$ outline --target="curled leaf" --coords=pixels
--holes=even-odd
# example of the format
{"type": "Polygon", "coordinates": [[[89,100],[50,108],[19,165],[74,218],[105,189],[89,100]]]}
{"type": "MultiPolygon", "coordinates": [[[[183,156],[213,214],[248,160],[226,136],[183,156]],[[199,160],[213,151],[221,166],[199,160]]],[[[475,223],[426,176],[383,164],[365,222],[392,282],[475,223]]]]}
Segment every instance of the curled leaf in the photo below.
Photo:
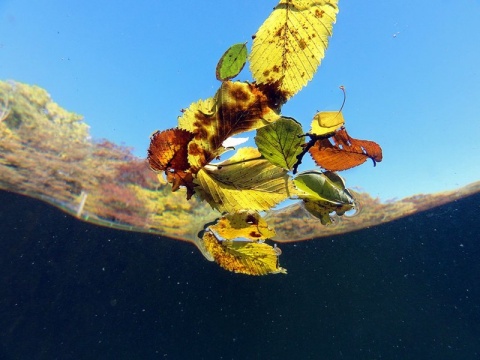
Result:
{"type": "Polygon", "coordinates": [[[282,94],[285,98],[289,98],[297,92],[311,80],[324,56],[336,17],[338,11],[337,0],[281,0],[267,19],[255,34],[250,59],[250,68],[254,78],[259,84],[276,84],[278,92],[282,94]]]}
{"type": "Polygon", "coordinates": [[[269,161],[273,164],[278,166],[286,170],[291,170],[297,159],[297,155],[302,152],[301,146],[305,140],[302,128],[298,122],[291,118],[282,117],[275,122],[257,130],[257,134],[255,137],[255,142],[261,154],[269,161]]]}
{"type": "Polygon", "coordinates": [[[186,170],[190,167],[187,158],[187,144],[193,139],[193,134],[187,131],[179,129],[171,129],[160,132],[158,131],[151,136],[147,159],[152,170],[161,171],[168,169],[182,170],[186,170]]]}
{"type": "Polygon", "coordinates": [[[176,191],[182,186],[187,187],[187,198],[189,199],[194,193],[193,176],[189,170],[190,166],[187,155],[187,151],[188,143],[193,139],[193,134],[185,130],[179,129],[170,129],[162,132],[157,132],[152,135],[147,158],[149,164],[152,170],[157,171],[165,171],[167,182],[172,183],[172,191],[176,191]]]}
{"type": "Polygon", "coordinates": [[[296,187],[301,191],[297,194],[304,202],[305,208],[313,215],[320,219],[323,225],[331,223],[329,214],[334,211],[339,215],[343,215],[347,211],[353,209],[355,205],[354,199],[350,192],[345,188],[345,184],[342,178],[333,172],[308,171],[300,174],[293,180],[296,187]]]}
{"type": "Polygon", "coordinates": [[[314,145],[309,150],[312,157],[318,166],[330,171],[338,171],[345,170],[363,164],[369,158],[373,160],[374,165],[382,160],[382,148],[376,143],[371,141],[354,139],[349,136],[345,129],[340,129],[329,139],[321,139],[316,141],[314,145]]]}
{"type": "Polygon", "coordinates": [[[313,200],[317,200],[326,201],[336,205],[354,205],[354,200],[351,194],[345,187],[344,179],[332,172],[307,171],[300,174],[293,180],[296,187],[304,193],[299,195],[300,198],[309,198],[313,200]]]}
{"type": "Polygon", "coordinates": [[[342,112],[336,111],[326,111],[324,112],[320,112],[315,115],[311,125],[311,129],[310,133],[317,135],[323,135],[335,132],[337,130],[344,125],[345,121],[342,112]]]}
{"type": "Polygon", "coordinates": [[[247,50],[246,43],[240,43],[231,46],[222,56],[217,65],[216,70],[216,78],[221,81],[229,80],[235,77],[240,73],[244,66],[246,62],[247,56],[247,50]]]}
{"type": "Polygon", "coordinates": [[[203,236],[203,239],[206,250],[211,254],[215,262],[225,269],[237,273],[241,273],[249,275],[261,275],[282,273],[286,274],[287,270],[279,266],[278,258],[279,254],[279,249],[264,243],[241,241],[219,241],[212,232],[206,231],[203,236]]]}

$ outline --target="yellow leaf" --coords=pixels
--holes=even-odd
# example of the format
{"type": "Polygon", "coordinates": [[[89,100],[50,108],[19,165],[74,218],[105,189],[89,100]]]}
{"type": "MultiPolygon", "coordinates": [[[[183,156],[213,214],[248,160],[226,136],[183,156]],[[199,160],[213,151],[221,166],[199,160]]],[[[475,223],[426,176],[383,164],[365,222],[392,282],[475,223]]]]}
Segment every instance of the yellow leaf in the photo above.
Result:
{"type": "Polygon", "coordinates": [[[254,84],[246,82],[234,81],[224,81],[215,96],[219,115],[219,121],[218,132],[226,138],[238,133],[253,130],[264,126],[280,118],[279,114],[270,107],[270,100],[266,94],[254,84]]]}
{"type": "Polygon", "coordinates": [[[210,118],[215,115],[216,111],[216,99],[212,97],[205,100],[200,100],[196,102],[191,104],[187,109],[183,110],[183,115],[178,118],[178,128],[186,130],[192,133],[198,128],[195,124],[198,117],[204,122],[206,121],[202,119],[210,118]]]}
{"type": "Polygon", "coordinates": [[[244,210],[260,211],[269,209],[292,195],[295,191],[286,171],[272,164],[267,160],[262,158],[257,149],[251,148],[241,148],[230,159],[215,165],[207,165],[197,173],[195,192],[212,206],[220,211],[233,212],[244,210]]]}
{"type": "Polygon", "coordinates": [[[179,119],[179,128],[193,133],[194,138],[188,145],[188,160],[194,173],[202,167],[223,153],[226,149],[221,145],[225,140],[236,134],[257,129],[266,125],[281,117],[271,108],[269,99],[256,85],[243,82],[224,81],[214,97],[209,99],[192,104],[179,119]]]}
{"type": "Polygon", "coordinates": [[[240,239],[241,238],[253,241],[264,240],[272,238],[275,236],[275,231],[269,227],[267,223],[257,212],[251,211],[241,211],[235,213],[223,215],[215,225],[210,225],[209,228],[218,237],[228,240],[240,239]]]}
{"type": "Polygon", "coordinates": [[[255,34],[250,59],[250,68],[254,78],[259,84],[274,84],[286,100],[297,92],[311,80],[324,56],[325,51],[328,45],[328,39],[332,34],[332,30],[338,10],[338,0],[281,0],[267,19],[255,34]]]}
{"type": "Polygon", "coordinates": [[[225,269],[237,273],[241,273],[249,275],[261,275],[281,273],[287,274],[287,270],[279,266],[278,257],[280,253],[279,249],[271,246],[265,243],[250,242],[244,241],[220,241],[210,232],[206,231],[203,237],[206,250],[213,256],[215,262],[225,269]]]}
{"type": "Polygon", "coordinates": [[[221,151],[219,147],[214,149],[209,139],[210,134],[215,134],[217,120],[216,103],[216,99],[212,97],[205,100],[200,100],[195,103],[192,103],[189,107],[178,120],[178,128],[186,130],[194,134],[194,139],[188,145],[188,161],[194,172],[198,171],[198,169],[218,156],[221,151]]]}
{"type": "Polygon", "coordinates": [[[310,133],[317,135],[324,135],[329,133],[333,133],[337,130],[344,125],[345,121],[342,113],[338,111],[327,111],[325,112],[320,112],[315,115],[311,125],[311,129],[310,133]]]}

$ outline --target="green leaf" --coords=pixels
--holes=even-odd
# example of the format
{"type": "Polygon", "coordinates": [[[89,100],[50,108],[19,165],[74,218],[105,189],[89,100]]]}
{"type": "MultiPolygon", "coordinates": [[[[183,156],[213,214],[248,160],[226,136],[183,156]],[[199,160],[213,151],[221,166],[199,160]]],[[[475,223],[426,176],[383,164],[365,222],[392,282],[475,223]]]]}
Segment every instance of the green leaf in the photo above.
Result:
{"type": "Polygon", "coordinates": [[[301,199],[303,199],[305,207],[311,214],[319,218],[323,224],[331,223],[329,214],[334,211],[339,215],[343,215],[345,212],[354,208],[355,204],[354,198],[346,188],[343,179],[335,173],[331,172],[308,171],[300,174],[292,181],[300,192],[298,194],[301,199]]]}
{"type": "Polygon", "coordinates": [[[220,211],[233,212],[244,210],[260,211],[269,209],[292,195],[295,191],[286,171],[272,164],[268,160],[261,158],[261,154],[255,148],[241,148],[230,159],[215,165],[207,165],[197,173],[195,192],[213,207],[220,211]]]}
{"type": "Polygon", "coordinates": [[[297,161],[297,157],[302,151],[302,145],[305,141],[305,137],[303,135],[303,130],[301,126],[298,122],[291,118],[282,117],[275,122],[257,130],[257,134],[255,137],[255,142],[261,154],[269,161],[273,164],[287,170],[291,170],[297,161]]]}
{"type": "Polygon", "coordinates": [[[246,43],[239,43],[234,45],[233,45],[223,54],[218,63],[216,69],[216,78],[220,81],[225,81],[233,78],[239,74],[243,68],[246,62],[247,56],[247,50],[246,43]]]}
{"type": "Polygon", "coordinates": [[[309,198],[313,200],[320,200],[329,202],[337,205],[352,204],[353,206],[354,201],[353,197],[345,187],[343,179],[335,173],[331,172],[308,171],[302,173],[295,177],[294,183],[297,188],[305,193],[305,195],[300,195],[301,198],[309,198]]]}

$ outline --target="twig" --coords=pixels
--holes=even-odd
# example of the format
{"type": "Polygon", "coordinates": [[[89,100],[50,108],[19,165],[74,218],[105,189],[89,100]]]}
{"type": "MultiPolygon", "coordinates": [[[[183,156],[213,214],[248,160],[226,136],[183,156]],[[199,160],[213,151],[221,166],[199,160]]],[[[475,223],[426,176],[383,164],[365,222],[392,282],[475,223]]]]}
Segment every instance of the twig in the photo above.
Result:
{"type": "Polygon", "coordinates": [[[79,219],[80,218],[84,208],[87,197],[87,193],[83,191],[82,191],[80,195],[80,203],[77,210],[76,215],[79,219]]]}
{"type": "Polygon", "coordinates": [[[323,135],[319,135],[307,133],[303,135],[300,135],[300,137],[307,136],[311,139],[306,143],[303,146],[302,152],[298,155],[296,156],[297,160],[292,169],[293,174],[297,174],[298,167],[302,162],[303,157],[310,149],[310,148],[314,146],[317,140],[326,139],[330,138],[333,134],[334,133],[328,133],[323,135]]]}

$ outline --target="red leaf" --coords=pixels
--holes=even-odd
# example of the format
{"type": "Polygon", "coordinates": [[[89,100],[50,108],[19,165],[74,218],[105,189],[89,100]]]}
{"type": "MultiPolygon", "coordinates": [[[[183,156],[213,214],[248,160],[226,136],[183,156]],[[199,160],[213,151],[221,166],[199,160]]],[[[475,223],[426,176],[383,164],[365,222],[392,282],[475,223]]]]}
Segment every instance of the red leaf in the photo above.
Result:
{"type": "Polygon", "coordinates": [[[363,164],[369,157],[374,163],[382,161],[382,148],[376,143],[371,141],[354,139],[350,137],[343,127],[335,133],[331,138],[318,140],[315,144],[309,151],[312,157],[318,166],[330,171],[339,171],[348,169],[363,164]]]}
{"type": "Polygon", "coordinates": [[[179,170],[187,170],[190,166],[187,157],[187,145],[193,138],[193,134],[185,130],[179,129],[171,129],[160,132],[158,131],[151,136],[151,140],[147,158],[150,166],[155,171],[160,171],[170,169],[179,170]]]}

